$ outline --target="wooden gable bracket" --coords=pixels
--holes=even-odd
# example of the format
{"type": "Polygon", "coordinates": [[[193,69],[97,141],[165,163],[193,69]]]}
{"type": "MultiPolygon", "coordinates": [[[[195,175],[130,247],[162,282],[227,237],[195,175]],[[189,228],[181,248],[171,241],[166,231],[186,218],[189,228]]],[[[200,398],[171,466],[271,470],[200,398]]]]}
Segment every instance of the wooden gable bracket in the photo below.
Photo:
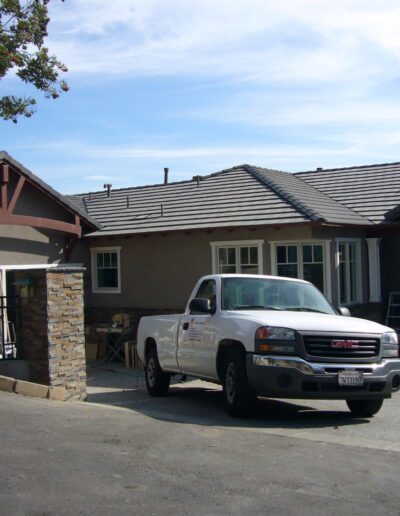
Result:
{"type": "Polygon", "coordinates": [[[19,177],[17,185],[12,195],[10,202],[8,204],[8,189],[10,169],[8,164],[2,164],[1,185],[1,197],[0,224],[5,225],[18,225],[46,229],[63,232],[69,234],[74,235],[79,239],[82,235],[81,218],[75,214],[75,223],[69,223],[54,219],[14,214],[14,210],[26,180],[24,176],[15,171],[19,177]]]}

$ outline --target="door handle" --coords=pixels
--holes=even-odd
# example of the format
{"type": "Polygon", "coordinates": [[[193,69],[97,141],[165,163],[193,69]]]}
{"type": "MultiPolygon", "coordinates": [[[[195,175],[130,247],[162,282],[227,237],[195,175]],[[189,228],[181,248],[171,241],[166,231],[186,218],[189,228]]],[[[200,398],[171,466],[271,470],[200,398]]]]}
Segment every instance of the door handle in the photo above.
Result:
{"type": "Polygon", "coordinates": [[[183,330],[188,330],[189,326],[189,322],[185,322],[184,324],[183,322],[183,330]]]}

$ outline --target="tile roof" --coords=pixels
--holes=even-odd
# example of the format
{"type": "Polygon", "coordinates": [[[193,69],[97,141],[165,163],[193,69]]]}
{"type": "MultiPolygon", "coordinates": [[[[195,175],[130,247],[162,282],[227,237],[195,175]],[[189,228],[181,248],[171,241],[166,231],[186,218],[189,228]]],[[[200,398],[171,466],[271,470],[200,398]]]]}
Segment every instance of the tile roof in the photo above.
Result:
{"type": "Polygon", "coordinates": [[[318,220],[333,223],[344,224],[369,225],[368,221],[350,208],[344,205],[339,203],[324,193],[318,190],[313,186],[295,176],[293,174],[256,167],[249,167],[252,173],[272,189],[294,205],[312,220],[318,220]]]}
{"type": "Polygon", "coordinates": [[[381,223],[397,214],[396,208],[400,203],[400,163],[388,163],[384,164],[344,168],[328,169],[296,173],[295,176],[310,185],[351,209],[373,223],[381,223]]]}
{"type": "Polygon", "coordinates": [[[200,177],[199,181],[195,180],[141,187],[111,190],[109,197],[105,191],[69,196],[70,200],[84,206],[88,213],[103,226],[90,236],[129,234],[226,227],[298,223],[317,221],[344,224],[367,225],[371,223],[349,208],[340,204],[293,175],[288,173],[244,165],[240,165],[217,173],[200,177]]]}

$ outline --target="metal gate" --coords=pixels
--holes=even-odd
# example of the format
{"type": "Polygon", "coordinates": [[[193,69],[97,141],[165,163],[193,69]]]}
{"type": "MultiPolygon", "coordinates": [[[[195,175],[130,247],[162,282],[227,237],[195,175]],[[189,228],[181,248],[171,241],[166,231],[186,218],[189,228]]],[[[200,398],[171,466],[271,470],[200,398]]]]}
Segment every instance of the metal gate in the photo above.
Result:
{"type": "Polygon", "coordinates": [[[22,358],[23,354],[23,348],[20,327],[21,329],[21,312],[20,297],[0,296],[0,360],[10,360],[22,358]]]}

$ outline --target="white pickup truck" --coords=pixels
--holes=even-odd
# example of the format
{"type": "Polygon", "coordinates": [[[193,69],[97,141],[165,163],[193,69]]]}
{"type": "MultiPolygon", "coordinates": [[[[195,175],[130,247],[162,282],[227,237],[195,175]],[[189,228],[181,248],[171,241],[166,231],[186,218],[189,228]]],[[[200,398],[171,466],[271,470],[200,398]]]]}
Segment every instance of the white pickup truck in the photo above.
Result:
{"type": "Polygon", "coordinates": [[[199,280],[189,300],[184,314],[142,317],[138,330],[138,355],[144,363],[147,388],[151,395],[162,396],[168,393],[171,375],[178,374],[189,375],[222,385],[225,406],[229,414],[238,417],[247,413],[257,395],[274,398],[344,399],[353,415],[370,418],[380,410],[384,399],[400,389],[400,366],[398,336],[394,330],[371,321],[351,317],[346,308],[335,309],[312,283],[296,279],[266,276],[224,274],[205,276],[199,280]]]}

